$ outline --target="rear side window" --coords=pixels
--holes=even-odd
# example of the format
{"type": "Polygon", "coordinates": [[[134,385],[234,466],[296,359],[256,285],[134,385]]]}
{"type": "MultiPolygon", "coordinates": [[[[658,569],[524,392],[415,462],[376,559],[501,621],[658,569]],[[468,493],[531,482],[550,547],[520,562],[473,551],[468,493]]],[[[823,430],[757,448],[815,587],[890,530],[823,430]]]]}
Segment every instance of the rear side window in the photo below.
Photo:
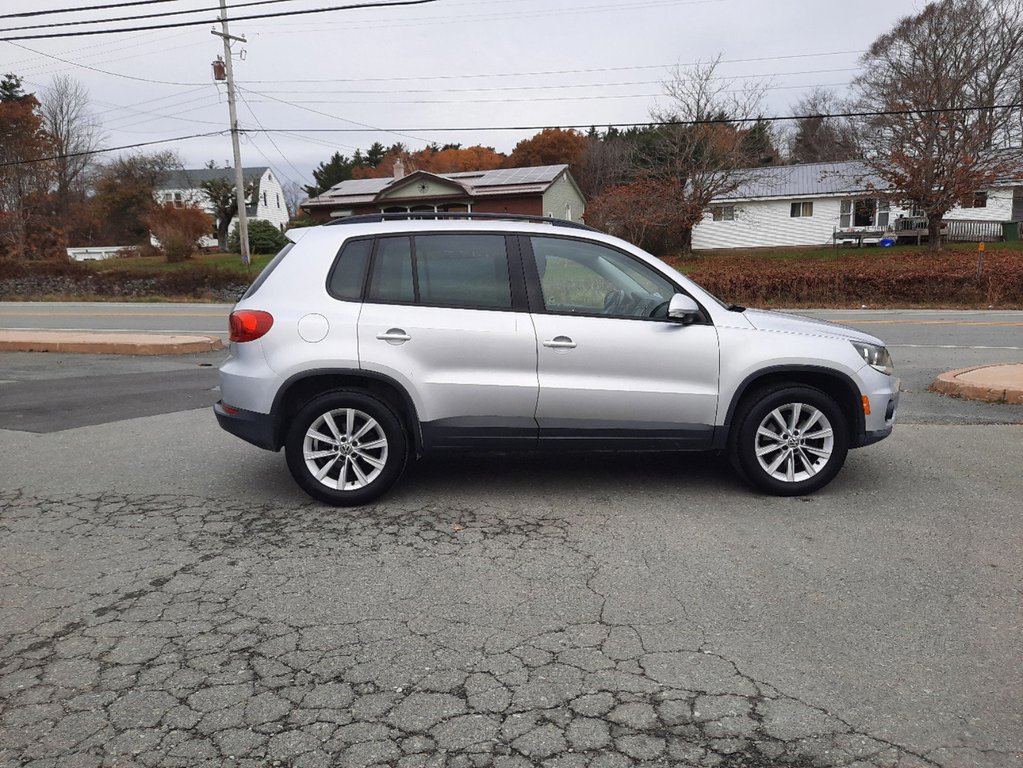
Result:
{"type": "Polygon", "coordinates": [[[408,237],[386,237],[378,239],[367,294],[367,301],[430,305],[435,306],[510,309],[512,304],[506,243],[504,235],[443,234],[408,237]]]}
{"type": "Polygon", "coordinates": [[[364,279],[372,248],[372,240],[355,240],[347,243],[343,248],[339,258],[331,272],[327,291],[334,297],[343,300],[358,301],[361,297],[364,279]]]}
{"type": "Polygon", "coordinates": [[[242,296],[239,300],[247,299],[255,294],[263,284],[272,272],[282,261],[287,254],[291,251],[295,244],[294,242],[288,242],[263,269],[242,296]]]}
{"type": "Polygon", "coordinates": [[[377,240],[377,250],[367,298],[371,301],[413,303],[415,299],[412,264],[411,240],[407,237],[387,237],[377,240]]]}
{"type": "Polygon", "coordinates": [[[499,235],[424,235],[415,238],[416,271],[418,282],[420,303],[435,305],[508,309],[512,306],[505,238],[499,235]]]}

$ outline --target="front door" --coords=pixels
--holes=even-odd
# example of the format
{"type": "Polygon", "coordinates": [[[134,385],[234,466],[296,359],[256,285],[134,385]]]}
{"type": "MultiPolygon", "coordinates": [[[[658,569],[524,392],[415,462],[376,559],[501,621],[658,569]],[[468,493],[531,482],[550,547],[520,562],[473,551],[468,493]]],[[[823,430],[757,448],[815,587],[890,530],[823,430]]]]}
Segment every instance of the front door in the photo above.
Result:
{"type": "Polygon", "coordinates": [[[667,304],[678,288],[652,268],[627,253],[591,242],[559,237],[531,237],[524,258],[537,269],[530,277],[541,293],[542,306],[532,315],[538,342],[539,396],[536,413],[542,445],[596,443],[609,448],[701,448],[710,446],[718,397],[719,356],[717,331],[709,322],[684,325],[667,319],[667,304]]]}

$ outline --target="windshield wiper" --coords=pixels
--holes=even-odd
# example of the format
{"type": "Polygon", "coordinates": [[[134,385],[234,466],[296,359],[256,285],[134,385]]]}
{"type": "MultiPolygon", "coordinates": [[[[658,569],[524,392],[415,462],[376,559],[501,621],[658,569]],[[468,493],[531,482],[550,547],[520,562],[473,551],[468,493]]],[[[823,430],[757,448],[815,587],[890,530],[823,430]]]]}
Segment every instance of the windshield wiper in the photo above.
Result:
{"type": "Polygon", "coordinates": [[[727,311],[738,312],[744,312],[747,308],[743,306],[736,304],[730,304],[726,306],[727,311]]]}

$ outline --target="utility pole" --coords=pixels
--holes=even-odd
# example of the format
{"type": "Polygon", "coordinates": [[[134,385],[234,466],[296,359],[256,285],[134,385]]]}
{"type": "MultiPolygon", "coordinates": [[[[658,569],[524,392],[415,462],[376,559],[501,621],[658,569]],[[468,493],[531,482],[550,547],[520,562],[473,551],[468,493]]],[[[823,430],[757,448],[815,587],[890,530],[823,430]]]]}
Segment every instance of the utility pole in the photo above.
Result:
{"type": "Polygon", "coordinates": [[[231,41],[247,42],[245,38],[229,35],[226,0],[220,0],[221,15],[220,20],[222,28],[221,33],[211,29],[211,34],[221,37],[223,41],[225,66],[234,163],[237,207],[237,219],[239,230],[241,257],[247,269],[250,263],[249,243],[247,225],[246,197],[241,158],[231,48],[231,41]]]}

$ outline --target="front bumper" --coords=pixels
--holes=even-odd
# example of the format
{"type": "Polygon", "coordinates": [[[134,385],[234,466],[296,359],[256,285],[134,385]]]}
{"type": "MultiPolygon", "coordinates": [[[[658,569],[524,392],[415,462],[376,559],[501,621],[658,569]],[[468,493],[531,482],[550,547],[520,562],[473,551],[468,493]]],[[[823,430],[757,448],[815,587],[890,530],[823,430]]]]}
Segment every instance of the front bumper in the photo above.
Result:
{"type": "Polygon", "coordinates": [[[278,443],[276,434],[275,421],[271,415],[232,408],[228,411],[221,400],[213,406],[219,425],[226,431],[250,443],[266,450],[277,451],[281,447],[278,443]]]}
{"type": "Polygon", "coordinates": [[[880,391],[875,391],[868,396],[871,406],[871,414],[865,418],[864,431],[854,442],[851,447],[862,447],[876,443],[891,435],[894,427],[899,400],[899,378],[892,377],[888,386],[880,391]]]}

